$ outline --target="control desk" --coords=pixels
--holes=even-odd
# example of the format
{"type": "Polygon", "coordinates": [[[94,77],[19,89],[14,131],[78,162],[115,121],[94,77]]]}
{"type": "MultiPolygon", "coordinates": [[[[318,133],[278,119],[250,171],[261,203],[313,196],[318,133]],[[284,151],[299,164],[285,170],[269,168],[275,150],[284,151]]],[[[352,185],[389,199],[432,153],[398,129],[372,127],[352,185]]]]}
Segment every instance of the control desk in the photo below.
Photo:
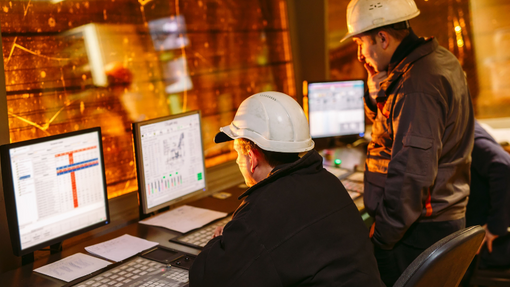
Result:
{"type": "MultiPolygon", "coordinates": [[[[67,248],[65,244],[63,251],[35,261],[35,262],[7,272],[0,275],[1,286],[38,286],[42,287],[65,286],[108,286],[129,286],[129,283],[135,283],[145,279],[137,274],[117,283],[119,276],[115,275],[133,267],[128,264],[142,264],[147,265],[147,270],[165,275],[177,282],[174,286],[188,286],[183,283],[187,278],[187,271],[181,273],[182,268],[174,268],[172,273],[168,272],[167,265],[136,256],[119,263],[112,264],[107,270],[103,270],[86,277],[67,283],[54,278],[33,272],[33,270],[79,252],[86,253],[84,247],[99,243],[127,234],[135,236],[159,243],[161,247],[179,253],[179,259],[168,263],[175,265],[177,261],[188,264],[186,258],[192,259],[200,253],[200,247],[193,248],[188,245],[177,243],[171,240],[183,235],[180,233],[163,228],[140,224],[135,222],[108,233],[89,238],[67,248]],[[128,280],[138,280],[121,285],[121,283],[128,280]],[[101,280],[97,282],[99,276],[101,280]],[[109,275],[104,276],[99,274],[109,275]]],[[[351,174],[356,171],[362,171],[366,151],[360,148],[336,148],[321,152],[324,158],[324,166],[346,170],[351,174]],[[340,165],[337,159],[341,159],[340,165]]],[[[224,190],[232,195],[225,199],[220,199],[211,195],[188,204],[194,206],[230,213],[241,203],[237,198],[246,190],[246,186],[241,185],[224,190]]],[[[359,196],[353,200],[366,223],[367,221],[362,196],[359,196]]],[[[145,280],[142,285],[150,286],[151,281],[145,280]]]]}

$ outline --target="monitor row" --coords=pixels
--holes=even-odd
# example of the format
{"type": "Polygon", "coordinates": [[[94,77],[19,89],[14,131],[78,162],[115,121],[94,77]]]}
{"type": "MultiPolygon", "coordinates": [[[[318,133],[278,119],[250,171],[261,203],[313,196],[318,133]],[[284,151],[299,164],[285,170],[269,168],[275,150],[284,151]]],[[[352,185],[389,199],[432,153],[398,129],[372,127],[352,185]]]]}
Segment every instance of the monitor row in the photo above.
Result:
{"type": "MultiPolygon", "coordinates": [[[[5,145],[0,148],[2,174],[5,202],[13,251],[18,256],[26,255],[38,249],[61,242],[66,239],[107,224],[110,222],[101,132],[100,127],[5,145]]],[[[141,217],[185,199],[206,190],[206,181],[200,111],[193,111],[185,113],[134,123],[133,131],[140,203],[141,217]]],[[[362,134],[365,129],[363,100],[364,88],[363,81],[309,83],[308,95],[310,131],[313,138],[362,134]]]]}

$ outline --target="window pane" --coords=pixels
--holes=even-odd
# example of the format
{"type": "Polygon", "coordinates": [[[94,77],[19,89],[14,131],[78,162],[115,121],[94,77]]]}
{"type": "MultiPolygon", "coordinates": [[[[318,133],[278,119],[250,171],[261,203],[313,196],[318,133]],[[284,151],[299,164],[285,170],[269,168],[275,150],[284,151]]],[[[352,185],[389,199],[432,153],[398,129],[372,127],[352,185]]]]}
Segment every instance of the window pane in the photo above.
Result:
{"type": "Polygon", "coordinates": [[[0,1],[2,9],[1,27],[11,143],[19,141],[98,126],[102,127],[109,197],[117,196],[137,189],[131,130],[132,122],[198,109],[202,111],[206,166],[212,166],[236,158],[230,143],[216,145],[211,141],[219,128],[230,123],[239,104],[249,95],[266,90],[277,90],[295,96],[295,89],[285,1],[273,0],[254,1],[220,0],[185,1],[141,0],[53,1],[0,1]]]}

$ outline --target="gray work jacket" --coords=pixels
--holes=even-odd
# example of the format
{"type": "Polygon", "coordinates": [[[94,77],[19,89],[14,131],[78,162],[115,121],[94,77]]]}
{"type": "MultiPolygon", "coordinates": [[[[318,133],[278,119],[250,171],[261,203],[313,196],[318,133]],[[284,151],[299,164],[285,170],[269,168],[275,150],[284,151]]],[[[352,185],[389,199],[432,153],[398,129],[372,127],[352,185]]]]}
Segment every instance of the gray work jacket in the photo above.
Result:
{"type": "Polygon", "coordinates": [[[373,242],[381,248],[390,249],[398,242],[413,223],[419,221],[446,221],[464,218],[469,191],[471,154],[474,134],[474,121],[473,110],[465,75],[460,64],[453,54],[439,45],[436,39],[429,39],[409,53],[393,70],[388,72],[388,78],[381,83],[381,89],[378,94],[378,102],[382,102],[382,109],[365,100],[366,115],[373,121],[372,139],[368,147],[365,169],[365,186],[364,203],[369,214],[374,217],[376,223],[373,242]]]}

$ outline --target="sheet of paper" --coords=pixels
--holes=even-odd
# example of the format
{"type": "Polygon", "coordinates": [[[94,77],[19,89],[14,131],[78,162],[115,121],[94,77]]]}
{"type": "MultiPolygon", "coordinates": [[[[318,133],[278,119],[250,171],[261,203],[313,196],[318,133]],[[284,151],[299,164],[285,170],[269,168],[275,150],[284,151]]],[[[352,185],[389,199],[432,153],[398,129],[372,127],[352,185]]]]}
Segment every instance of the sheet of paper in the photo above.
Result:
{"type": "Polygon", "coordinates": [[[217,219],[227,216],[227,213],[221,212],[185,205],[169,211],[168,211],[156,216],[139,222],[139,223],[144,224],[163,227],[183,233],[185,233],[189,231],[203,226],[217,219]]]}
{"type": "Polygon", "coordinates": [[[81,253],[77,253],[53,263],[46,265],[34,270],[36,272],[46,275],[68,282],[72,281],[76,279],[92,273],[105,267],[111,263],[101,259],[81,253]]]}
{"type": "Polygon", "coordinates": [[[84,248],[90,253],[110,260],[117,262],[121,261],[137,254],[143,251],[151,248],[158,245],[158,242],[153,242],[143,239],[126,234],[125,235],[118,237],[114,239],[90,246],[84,248]]]}

